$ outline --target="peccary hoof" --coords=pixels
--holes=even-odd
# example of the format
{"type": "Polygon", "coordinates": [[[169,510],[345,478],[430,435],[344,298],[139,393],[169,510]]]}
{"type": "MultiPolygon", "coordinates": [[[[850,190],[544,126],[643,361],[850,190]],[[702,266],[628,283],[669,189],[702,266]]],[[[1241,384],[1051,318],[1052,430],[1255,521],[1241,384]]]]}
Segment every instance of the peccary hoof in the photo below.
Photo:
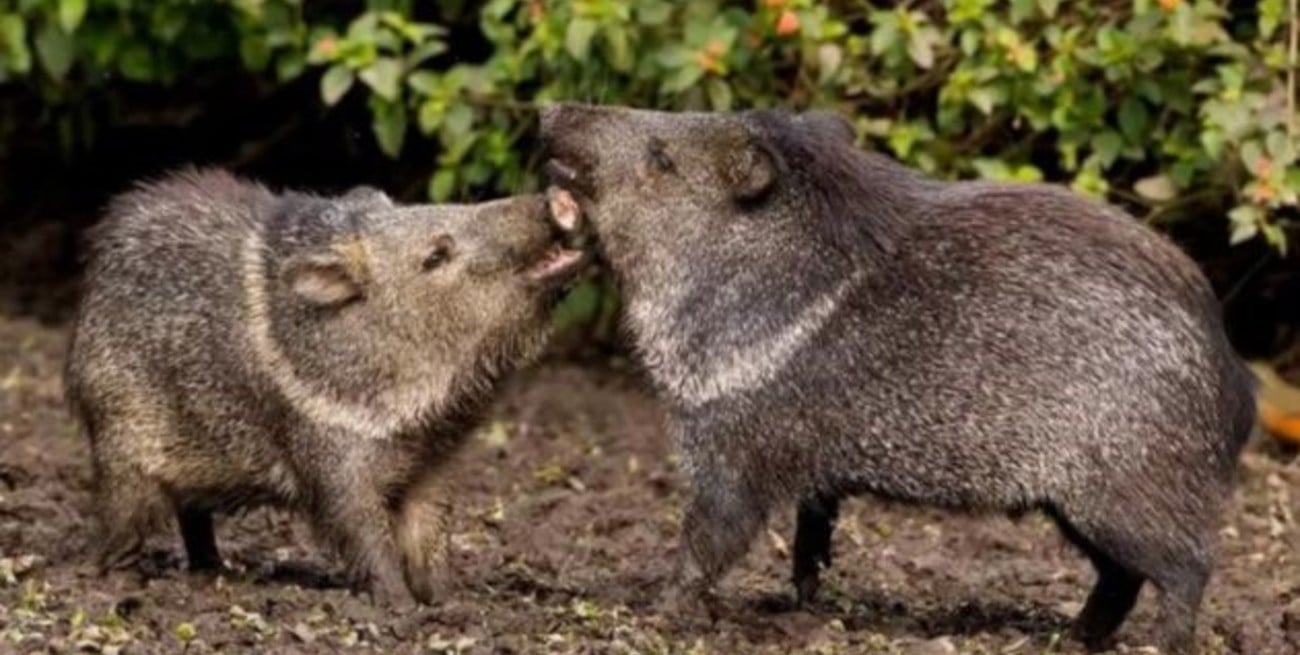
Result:
{"type": "Polygon", "coordinates": [[[694,587],[674,585],[665,591],[656,608],[659,614],[680,625],[696,627],[711,627],[718,619],[718,608],[716,600],[712,594],[694,587]]]}
{"type": "Polygon", "coordinates": [[[801,608],[806,606],[812,604],[815,600],[820,588],[820,578],[818,573],[814,572],[809,574],[798,577],[794,581],[796,589],[796,606],[801,608]]]}
{"type": "Polygon", "coordinates": [[[418,602],[407,587],[403,584],[373,585],[370,591],[370,596],[374,604],[402,614],[410,613],[418,608],[418,602]]]}
{"type": "Polygon", "coordinates": [[[1071,626],[1070,633],[1075,640],[1083,644],[1086,651],[1090,653],[1101,652],[1112,650],[1117,644],[1117,640],[1113,634],[1105,635],[1096,635],[1077,623],[1071,626]]]}

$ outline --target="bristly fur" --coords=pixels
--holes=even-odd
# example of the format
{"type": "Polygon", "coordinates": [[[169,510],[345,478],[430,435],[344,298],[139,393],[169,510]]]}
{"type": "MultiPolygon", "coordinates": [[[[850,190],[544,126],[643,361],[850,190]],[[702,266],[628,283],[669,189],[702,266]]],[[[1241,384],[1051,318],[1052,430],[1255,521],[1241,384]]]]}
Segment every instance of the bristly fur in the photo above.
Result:
{"type": "Polygon", "coordinates": [[[1253,423],[1253,380],[1226,340],[1216,299],[1195,264],[1165,239],[1121,212],[1054,186],[940,182],[853,146],[851,128],[830,115],[669,113],[560,104],[542,112],[542,140],[558,162],[551,170],[576,172],[577,179],[558,180],[576,192],[622,287],[632,339],[665,403],[693,490],[685,512],[679,588],[684,597],[701,596],[744,553],[776,504],[800,499],[793,572],[801,599],[815,594],[839,498],[859,493],[967,511],[1045,511],[1092,561],[1100,577],[1074,630],[1093,649],[1107,645],[1148,579],[1162,592],[1161,629],[1168,650],[1190,653],[1203,589],[1209,574],[1220,505],[1232,488],[1235,464],[1253,423]]]}
{"type": "Polygon", "coordinates": [[[846,258],[859,262],[863,257],[882,258],[893,254],[907,223],[899,209],[904,196],[933,186],[930,181],[882,156],[839,146],[853,138],[852,128],[837,115],[816,113],[802,116],[779,110],[758,110],[747,116],[783,163],[784,183],[801,189],[803,198],[809,203],[809,217],[821,231],[824,242],[840,250],[846,258]],[[883,186],[872,183],[882,175],[907,177],[906,184],[883,186]]]}
{"type": "Polygon", "coordinates": [[[553,242],[541,196],[461,206],[397,206],[378,190],[360,188],[334,199],[293,192],[278,194],[220,171],[187,170],[120,195],[92,236],[92,251],[65,375],[69,401],[90,435],[105,567],[129,564],[138,554],[144,537],[171,513],[178,519],[191,568],[220,567],[211,514],[269,503],[305,513],[320,536],[340,552],[354,581],[390,601],[431,600],[442,572],[448,500],[439,495],[435,472],[463,442],[502,376],[536,355],[546,335],[551,291],[526,280],[519,270],[540,259],[553,242]],[[455,255],[434,269],[423,265],[432,249],[452,243],[455,255]],[[340,301],[327,303],[300,290],[326,289],[340,301]],[[313,272],[312,287],[295,286],[303,270],[313,272]]]}

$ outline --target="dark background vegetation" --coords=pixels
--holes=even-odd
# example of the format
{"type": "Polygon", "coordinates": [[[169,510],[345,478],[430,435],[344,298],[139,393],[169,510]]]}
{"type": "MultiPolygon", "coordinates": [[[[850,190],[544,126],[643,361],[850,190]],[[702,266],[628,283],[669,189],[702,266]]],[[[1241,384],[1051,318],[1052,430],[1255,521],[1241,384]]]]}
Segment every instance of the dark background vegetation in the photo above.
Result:
{"type": "MultiPolygon", "coordinates": [[[[466,200],[535,189],[538,158],[533,138],[536,107],[560,98],[674,109],[834,108],[855,119],[862,146],[880,150],[941,177],[1055,181],[1116,202],[1175,239],[1201,263],[1225,302],[1233,339],[1247,356],[1300,360],[1295,345],[1300,318],[1300,265],[1294,246],[1300,174],[1296,97],[1295,9],[1293,0],[916,0],[909,2],[778,0],[671,2],[657,0],[0,0],[0,281],[0,310],[55,320],[66,316],[74,290],[82,235],[113,192],[186,163],[226,166],[270,184],[333,191],[364,182],[406,200],[466,200]]],[[[598,280],[578,289],[560,317],[589,342],[608,339],[612,295],[598,280]]]]}

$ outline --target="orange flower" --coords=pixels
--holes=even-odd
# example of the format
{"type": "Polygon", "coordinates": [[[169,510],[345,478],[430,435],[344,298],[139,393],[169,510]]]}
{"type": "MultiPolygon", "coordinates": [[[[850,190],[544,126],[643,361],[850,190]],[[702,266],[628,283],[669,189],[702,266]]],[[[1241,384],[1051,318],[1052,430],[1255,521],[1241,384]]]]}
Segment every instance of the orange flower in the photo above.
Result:
{"type": "Polygon", "coordinates": [[[1259,178],[1268,178],[1271,172],[1272,163],[1270,157],[1262,156],[1256,161],[1255,168],[1255,176],[1259,178]]]}
{"type": "Polygon", "coordinates": [[[703,71],[714,73],[719,72],[720,68],[716,57],[707,52],[701,51],[697,56],[697,64],[703,71]]]}
{"type": "Polygon", "coordinates": [[[779,17],[776,26],[776,33],[781,36],[789,36],[799,31],[800,27],[800,23],[797,15],[792,11],[787,9],[782,12],[779,17]]]}
{"type": "Polygon", "coordinates": [[[527,4],[527,8],[530,20],[535,23],[540,22],[545,18],[546,12],[544,5],[540,0],[529,0],[527,4]]]}
{"type": "Polygon", "coordinates": [[[1182,0],[1157,0],[1158,5],[1167,12],[1172,11],[1178,7],[1182,0]]]}
{"type": "Polygon", "coordinates": [[[1274,199],[1275,193],[1272,187],[1266,183],[1262,182],[1256,184],[1251,188],[1250,193],[1252,200],[1258,204],[1265,204],[1274,199]]]}
{"type": "Polygon", "coordinates": [[[326,36],[317,41],[314,48],[320,55],[328,57],[333,55],[337,49],[337,38],[333,36],[326,36]]]}

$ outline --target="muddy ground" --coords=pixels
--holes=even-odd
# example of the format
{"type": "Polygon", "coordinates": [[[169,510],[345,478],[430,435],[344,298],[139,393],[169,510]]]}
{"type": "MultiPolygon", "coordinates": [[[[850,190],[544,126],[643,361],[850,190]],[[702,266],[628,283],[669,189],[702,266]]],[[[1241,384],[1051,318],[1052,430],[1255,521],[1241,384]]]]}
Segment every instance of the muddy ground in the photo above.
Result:
{"type": "MultiPolygon", "coordinates": [[[[787,571],[793,512],[787,507],[723,585],[721,618],[711,629],[678,625],[656,614],[653,606],[668,576],[683,494],[655,404],[632,375],[614,366],[543,365],[517,378],[451,474],[456,490],[455,583],[440,605],[402,615],[379,610],[342,588],[334,566],[314,548],[301,522],[263,510],[219,522],[218,536],[231,570],[216,578],[185,574],[178,537],[158,534],[141,569],[97,578],[86,554],[96,538],[86,510],[89,475],[84,441],[62,407],[59,379],[65,328],[0,318],[0,653],[65,652],[178,653],[907,653],[1077,653],[1063,631],[1091,584],[1091,570],[1043,518],[966,517],[866,500],[848,503],[834,545],[837,558],[820,601],[810,609],[794,610],[787,571]]],[[[1202,653],[1300,653],[1300,549],[1294,517],[1300,514],[1300,461],[1258,440],[1242,462],[1244,482],[1225,517],[1221,562],[1202,610],[1199,640],[1202,653]]],[[[1142,652],[1154,633],[1154,598],[1149,588],[1123,632],[1118,652],[1142,652]]]]}

